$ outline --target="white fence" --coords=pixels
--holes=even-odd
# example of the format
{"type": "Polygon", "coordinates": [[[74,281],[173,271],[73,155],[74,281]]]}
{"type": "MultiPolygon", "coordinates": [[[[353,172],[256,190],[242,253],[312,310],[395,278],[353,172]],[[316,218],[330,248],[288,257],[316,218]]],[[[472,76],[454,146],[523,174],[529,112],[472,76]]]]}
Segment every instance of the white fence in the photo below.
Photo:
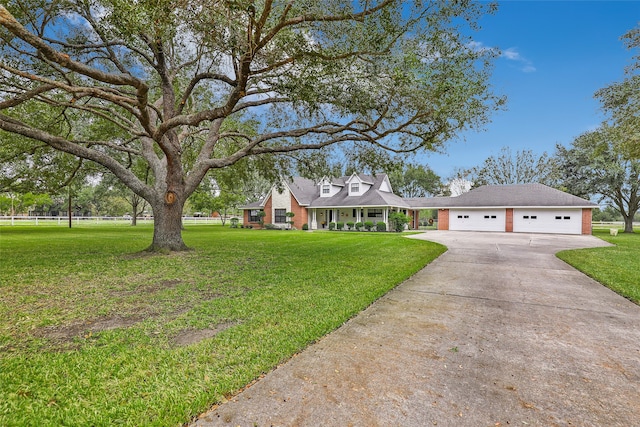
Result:
{"type": "MultiPolygon", "coordinates": [[[[17,226],[26,225],[69,226],[69,216],[0,216],[0,225],[17,226]]],[[[85,225],[119,225],[130,226],[132,221],[131,217],[109,217],[103,216],[89,217],[71,216],[72,226],[85,225]]],[[[199,217],[185,216],[183,219],[183,225],[222,225],[222,219],[218,217],[199,217]]],[[[137,224],[153,224],[153,217],[137,217],[137,224]]],[[[228,224],[230,218],[226,218],[225,224],[228,224]]]]}
{"type": "MultiPolygon", "coordinates": [[[[624,228],[624,222],[622,221],[593,221],[591,226],[595,229],[599,229],[620,228],[624,228]]],[[[634,221],[633,225],[634,229],[640,228],[640,223],[634,221]]]]}

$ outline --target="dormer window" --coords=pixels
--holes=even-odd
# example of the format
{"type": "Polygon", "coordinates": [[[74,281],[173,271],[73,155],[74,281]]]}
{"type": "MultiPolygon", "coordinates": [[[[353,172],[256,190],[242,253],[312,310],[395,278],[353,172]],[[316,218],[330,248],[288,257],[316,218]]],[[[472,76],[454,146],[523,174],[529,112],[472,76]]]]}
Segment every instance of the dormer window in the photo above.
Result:
{"type": "Polygon", "coordinates": [[[359,193],[359,183],[355,182],[357,183],[351,183],[351,185],[350,192],[355,193],[359,193]]]}
{"type": "Polygon", "coordinates": [[[326,184],[322,185],[322,194],[330,194],[330,185],[326,184]]]}

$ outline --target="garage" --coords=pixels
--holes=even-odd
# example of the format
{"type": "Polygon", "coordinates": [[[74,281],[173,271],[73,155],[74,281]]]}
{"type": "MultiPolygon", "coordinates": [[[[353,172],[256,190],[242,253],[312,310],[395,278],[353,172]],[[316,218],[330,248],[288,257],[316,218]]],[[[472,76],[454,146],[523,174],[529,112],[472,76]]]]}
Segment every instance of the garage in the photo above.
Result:
{"type": "Polygon", "coordinates": [[[545,233],[574,234],[582,234],[582,209],[514,209],[513,220],[513,232],[545,233]]]}
{"type": "Polygon", "coordinates": [[[413,210],[438,209],[438,230],[534,233],[567,234],[591,234],[592,209],[597,208],[597,204],[590,201],[541,184],[514,184],[510,185],[484,185],[455,197],[440,197],[405,199],[413,210]]]}
{"type": "Polygon", "coordinates": [[[486,231],[505,232],[505,209],[451,209],[449,215],[449,229],[459,231],[486,231]]]}

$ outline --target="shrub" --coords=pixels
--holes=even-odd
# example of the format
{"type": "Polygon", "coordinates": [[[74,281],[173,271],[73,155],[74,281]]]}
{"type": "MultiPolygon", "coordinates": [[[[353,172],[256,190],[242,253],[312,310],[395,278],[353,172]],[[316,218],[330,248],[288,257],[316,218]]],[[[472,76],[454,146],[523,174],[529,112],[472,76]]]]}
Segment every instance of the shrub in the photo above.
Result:
{"type": "Polygon", "coordinates": [[[349,230],[353,230],[354,228],[354,222],[350,221],[348,222],[346,222],[346,226],[347,226],[349,230]]]}
{"type": "Polygon", "coordinates": [[[330,222],[329,225],[329,230],[334,230],[336,226],[336,223],[334,222],[330,222]]]}
{"type": "Polygon", "coordinates": [[[364,226],[367,231],[371,231],[374,226],[374,223],[371,221],[366,221],[365,223],[364,221],[364,226]]]}
{"type": "Polygon", "coordinates": [[[377,221],[376,226],[377,231],[386,231],[386,223],[382,222],[378,222],[377,221]]]}
{"type": "Polygon", "coordinates": [[[410,223],[411,217],[401,212],[392,212],[389,216],[390,224],[392,229],[397,232],[402,232],[406,224],[410,223]]]}
{"type": "Polygon", "coordinates": [[[344,227],[344,223],[342,222],[337,222],[336,225],[337,230],[342,230],[344,227]]]}
{"type": "Polygon", "coordinates": [[[356,222],[355,225],[356,230],[358,231],[362,231],[362,229],[364,226],[365,225],[361,222],[356,222]]]}
{"type": "Polygon", "coordinates": [[[281,230],[281,227],[278,226],[270,223],[266,223],[268,224],[264,224],[264,228],[268,230],[281,230]]]}
{"type": "Polygon", "coordinates": [[[235,217],[230,219],[230,228],[238,228],[239,218],[238,218],[235,217]]]}
{"type": "Polygon", "coordinates": [[[305,222],[302,226],[302,230],[305,231],[307,231],[309,228],[308,224],[306,223],[305,222]]]}

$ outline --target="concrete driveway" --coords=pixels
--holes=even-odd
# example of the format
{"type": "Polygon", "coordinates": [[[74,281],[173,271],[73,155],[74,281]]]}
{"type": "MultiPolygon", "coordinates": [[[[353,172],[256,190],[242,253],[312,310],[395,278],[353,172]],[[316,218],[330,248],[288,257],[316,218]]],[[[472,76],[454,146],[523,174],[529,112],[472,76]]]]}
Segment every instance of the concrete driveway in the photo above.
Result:
{"type": "Polygon", "coordinates": [[[561,249],[608,245],[595,237],[492,233],[430,232],[411,237],[444,243],[450,250],[331,335],[329,335],[227,402],[204,415],[193,425],[202,426],[626,426],[640,426],[640,308],[556,259],[554,253],[561,249]]]}

